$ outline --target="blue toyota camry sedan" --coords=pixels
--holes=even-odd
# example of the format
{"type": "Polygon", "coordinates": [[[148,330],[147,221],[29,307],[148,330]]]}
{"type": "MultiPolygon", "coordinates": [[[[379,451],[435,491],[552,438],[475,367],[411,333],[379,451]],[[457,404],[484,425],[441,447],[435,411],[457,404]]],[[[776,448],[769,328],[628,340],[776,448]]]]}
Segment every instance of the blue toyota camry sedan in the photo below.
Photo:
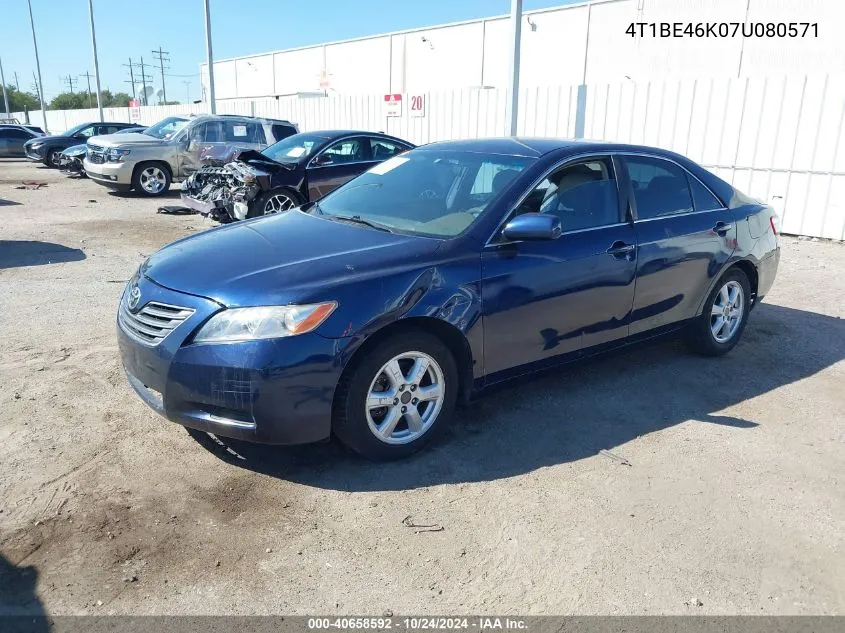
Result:
{"type": "Polygon", "coordinates": [[[771,208],[748,197],[683,156],[649,147],[544,139],[505,138],[434,143],[391,158],[315,202],[287,212],[214,229],[170,244],[146,260],[125,288],[117,316],[119,345],[129,383],[146,403],[174,422],[215,434],[257,442],[291,444],[320,441],[335,435],[357,452],[375,460],[407,456],[430,442],[448,423],[456,405],[501,382],[670,332],[682,333],[692,350],[709,357],[726,353],[738,343],[753,307],[772,286],[779,260],[777,216],[771,208]]]}

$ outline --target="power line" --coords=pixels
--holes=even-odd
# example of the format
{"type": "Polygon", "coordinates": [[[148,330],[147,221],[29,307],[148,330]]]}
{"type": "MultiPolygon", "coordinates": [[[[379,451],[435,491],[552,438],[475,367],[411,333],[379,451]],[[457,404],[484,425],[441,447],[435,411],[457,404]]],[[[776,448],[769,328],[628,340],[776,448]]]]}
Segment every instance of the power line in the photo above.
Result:
{"type": "MultiPolygon", "coordinates": [[[[165,75],[164,71],[165,69],[164,62],[170,62],[169,53],[168,51],[163,51],[160,46],[157,51],[155,50],[152,51],[153,56],[157,59],[159,63],[162,83],[162,102],[166,103],[167,99],[166,98],[165,75]]],[[[168,70],[171,67],[167,66],[168,70]]]]}
{"type": "Polygon", "coordinates": [[[60,76],[60,81],[66,81],[68,85],[70,93],[73,94],[74,92],[74,83],[78,83],[77,79],[73,78],[69,75],[67,75],[63,80],[60,76]]]}

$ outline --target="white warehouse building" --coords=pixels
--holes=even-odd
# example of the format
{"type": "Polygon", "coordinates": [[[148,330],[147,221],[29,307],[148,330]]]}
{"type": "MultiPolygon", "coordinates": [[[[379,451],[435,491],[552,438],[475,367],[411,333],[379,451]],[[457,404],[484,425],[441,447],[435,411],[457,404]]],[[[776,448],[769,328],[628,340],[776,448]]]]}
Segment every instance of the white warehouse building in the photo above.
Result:
{"type": "MultiPolygon", "coordinates": [[[[520,80],[521,87],[606,83],[630,80],[636,82],[654,79],[761,76],[845,73],[845,50],[838,27],[845,23],[845,0],[596,0],[523,13],[520,80]],[[652,37],[651,23],[659,34],[660,23],[700,24],[727,23],[729,37],[669,37],[652,37]],[[773,24],[787,35],[768,37],[764,30],[750,37],[741,37],[741,24],[773,24]],[[796,23],[797,37],[788,37],[790,23],[796,23]],[[641,34],[638,26],[629,31],[631,23],[646,23],[641,34]]],[[[215,61],[215,91],[218,100],[284,96],[313,93],[340,95],[410,93],[469,88],[506,88],[509,84],[510,27],[509,16],[493,17],[215,61]]],[[[207,64],[201,64],[203,88],[207,91],[207,64]]]]}

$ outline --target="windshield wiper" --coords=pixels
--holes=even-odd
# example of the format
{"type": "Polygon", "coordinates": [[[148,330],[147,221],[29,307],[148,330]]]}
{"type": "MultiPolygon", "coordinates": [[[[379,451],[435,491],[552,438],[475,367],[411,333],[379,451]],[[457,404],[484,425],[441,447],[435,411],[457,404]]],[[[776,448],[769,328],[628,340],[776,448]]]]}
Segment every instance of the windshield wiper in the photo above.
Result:
{"type": "Polygon", "coordinates": [[[391,233],[393,233],[392,229],[385,225],[364,219],[359,215],[346,216],[327,214],[328,216],[337,220],[360,224],[379,230],[391,233]]]}

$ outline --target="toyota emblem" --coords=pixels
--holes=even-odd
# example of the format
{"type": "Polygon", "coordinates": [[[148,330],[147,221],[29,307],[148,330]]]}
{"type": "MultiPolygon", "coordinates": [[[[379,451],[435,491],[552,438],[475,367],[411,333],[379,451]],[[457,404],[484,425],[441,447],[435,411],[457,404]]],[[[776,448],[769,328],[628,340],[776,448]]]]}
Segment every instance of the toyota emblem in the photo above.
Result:
{"type": "Polygon", "coordinates": [[[130,289],[128,297],[127,305],[130,310],[135,310],[139,304],[141,297],[141,292],[138,286],[134,286],[130,289]]]}

